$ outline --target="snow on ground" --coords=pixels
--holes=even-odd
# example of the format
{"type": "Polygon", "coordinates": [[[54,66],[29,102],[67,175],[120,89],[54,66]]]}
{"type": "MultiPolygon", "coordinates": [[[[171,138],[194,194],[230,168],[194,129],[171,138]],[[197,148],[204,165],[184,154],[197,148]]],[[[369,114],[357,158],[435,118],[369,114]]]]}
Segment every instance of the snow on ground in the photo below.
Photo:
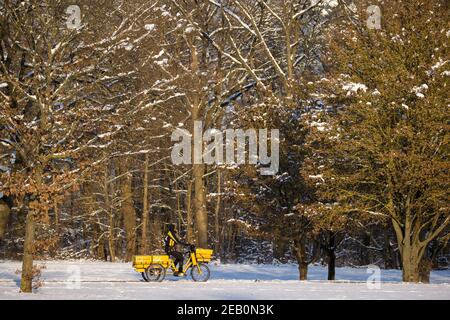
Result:
{"type": "Polygon", "coordinates": [[[200,299],[339,299],[441,299],[450,300],[450,270],[434,271],[431,276],[431,284],[407,284],[401,282],[401,272],[397,270],[381,270],[381,283],[378,289],[367,285],[367,280],[370,275],[365,268],[336,268],[336,282],[326,281],[326,267],[318,266],[310,266],[309,281],[297,281],[298,273],[296,265],[259,265],[211,264],[212,277],[207,283],[195,283],[189,277],[181,279],[169,276],[162,283],[148,283],[143,281],[140,274],[135,272],[129,263],[116,263],[81,261],[57,261],[35,262],[46,267],[42,272],[41,278],[43,285],[32,294],[19,294],[20,276],[14,272],[21,267],[20,262],[0,261],[0,299],[154,299],[158,300],[175,299],[185,300],[200,299]]]}

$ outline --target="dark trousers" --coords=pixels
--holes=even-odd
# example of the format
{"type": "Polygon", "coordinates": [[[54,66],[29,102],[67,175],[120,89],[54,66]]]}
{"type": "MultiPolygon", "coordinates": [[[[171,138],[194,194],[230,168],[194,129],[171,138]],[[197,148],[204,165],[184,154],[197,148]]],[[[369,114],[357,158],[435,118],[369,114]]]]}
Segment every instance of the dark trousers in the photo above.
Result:
{"type": "Polygon", "coordinates": [[[178,263],[178,271],[181,272],[183,271],[183,264],[184,260],[183,255],[181,252],[173,251],[168,252],[168,254],[174,258],[174,262],[176,266],[178,263]]]}

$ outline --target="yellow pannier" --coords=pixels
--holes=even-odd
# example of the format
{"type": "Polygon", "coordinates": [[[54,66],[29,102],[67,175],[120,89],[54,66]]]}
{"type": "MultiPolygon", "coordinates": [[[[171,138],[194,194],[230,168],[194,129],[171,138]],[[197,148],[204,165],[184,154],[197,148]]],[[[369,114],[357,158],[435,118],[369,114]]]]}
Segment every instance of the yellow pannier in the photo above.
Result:
{"type": "Polygon", "coordinates": [[[164,268],[168,268],[169,266],[169,256],[167,255],[152,255],[150,256],[133,256],[133,266],[136,270],[138,272],[144,272],[147,267],[152,264],[159,264],[163,266],[164,268]]]}
{"type": "Polygon", "coordinates": [[[210,262],[213,254],[213,250],[211,249],[205,249],[197,248],[196,251],[196,258],[198,262],[210,262]]]}

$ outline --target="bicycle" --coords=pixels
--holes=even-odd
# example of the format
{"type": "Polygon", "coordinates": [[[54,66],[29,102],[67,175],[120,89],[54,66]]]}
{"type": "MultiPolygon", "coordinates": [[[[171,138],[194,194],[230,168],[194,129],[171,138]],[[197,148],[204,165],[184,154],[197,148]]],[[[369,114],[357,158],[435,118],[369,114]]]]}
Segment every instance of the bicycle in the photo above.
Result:
{"type": "MultiPolygon", "coordinates": [[[[143,279],[147,282],[160,282],[164,280],[168,271],[174,273],[178,270],[174,262],[174,260],[167,255],[152,255],[150,256],[133,256],[133,266],[136,271],[141,273],[143,279]]],[[[188,255],[188,258],[183,266],[183,273],[187,274],[189,268],[191,277],[195,282],[205,282],[209,280],[210,276],[210,270],[206,263],[211,261],[213,250],[197,248],[193,245],[191,245],[185,254],[188,255]]]]}

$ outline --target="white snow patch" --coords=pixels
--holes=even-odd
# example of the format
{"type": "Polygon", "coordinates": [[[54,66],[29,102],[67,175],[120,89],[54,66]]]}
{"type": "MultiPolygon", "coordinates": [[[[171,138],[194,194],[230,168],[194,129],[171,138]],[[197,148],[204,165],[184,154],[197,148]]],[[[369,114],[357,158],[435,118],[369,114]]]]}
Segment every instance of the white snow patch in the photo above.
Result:
{"type": "Polygon", "coordinates": [[[240,219],[236,219],[233,218],[228,220],[227,219],[227,223],[237,223],[247,228],[251,228],[254,227],[250,224],[240,219]]]}
{"type": "Polygon", "coordinates": [[[421,99],[425,98],[424,92],[428,90],[428,88],[429,88],[427,84],[422,84],[422,85],[414,87],[412,90],[412,92],[416,94],[417,97],[421,99]]]}
{"type": "Polygon", "coordinates": [[[195,29],[191,26],[189,26],[185,29],[185,33],[188,34],[192,33],[194,30],[195,29]]]}
{"type": "Polygon", "coordinates": [[[372,95],[376,96],[380,96],[381,94],[381,92],[377,89],[374,91],[373,91],[372,95]]]}
{"type": "Polygon", "coordinates": [[[157,55],[153,56],[153,60],[154,58],[155,60],[161,58],[165,53],[164,49],[163,51],[162,49],[157,55]]]}
{"type": "Polygon", "coordinates": [[[156,64],[162,67],[167,66],[168,62],[168,59],[166,58],[163,59],[158,61],[155,61],[156,64]]]}
{"type": "Polygon", "coordinates": [[[350,83],[343,85],[342,89],[346,91],[347,91],[347,96],[354,95],[352,94],[357,94],[360,90],[364,92],[366,92],[368,88],[367,87],[366,85],[359,83],[350,83]]]}
{"type": "Polygon", "coordinates": [[[110,136],[114,133],[110,132],[106,132],[108,133],[99,134],[98,137],[101,138],[105,138],[110,136]]]}
{"type": "Polygon", "coordinates": [[[309,178],[313,180],[321,180],[322,182],[326,182],[325,181],[322,174],[317,174],[319,175],[309,175],[309,178]]]}
{"type": "Polygon", "coordinates": [[[147,24],[144,26],[145,30],[150,31],[154,31],[155,29],[155,24],[147,24]]]}
{"type": "Polygon", "coordinates": [[[315,127],[318,131],[322,132],[326,131],[327,127],[327,123],[323,122],[320,122],[312,121],[310,124],[311,127],[315,127]]]}
{"type": "Polygon", "coordinates": [[[431,67],[433,71],[434,70],[438,69],[445,65],[448,61],[449,60],[443,61],[442,58],[440,58],[438,62],[434,65],[431,67]]]}
{"type": "Polygon", "coordinates": [[[337,0],[327,0],[326,2],[328,6],[329,6],[333,8],[333,7],[337,7],[339,3],[337,0]]]}
{"type": "Polygon", "coordinates": [[[61,42],[59,42],[56,46],[51,49],[51,55],[53,55],[57,52],[55,51],[58,51],[61,46],[61,42]]]}

